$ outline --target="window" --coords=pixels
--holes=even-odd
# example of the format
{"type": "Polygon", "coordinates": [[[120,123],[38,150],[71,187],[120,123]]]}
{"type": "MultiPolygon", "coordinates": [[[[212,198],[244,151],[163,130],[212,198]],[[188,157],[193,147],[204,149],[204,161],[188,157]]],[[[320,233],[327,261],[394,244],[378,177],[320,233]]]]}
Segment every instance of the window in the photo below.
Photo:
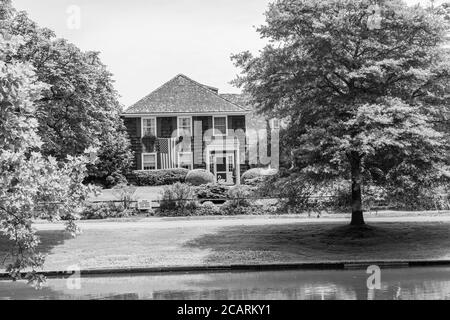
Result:
{"type": "Polygon", "coordinates": [[[192,118],[190,117],[178,117],[178,135],[181,136],[192,136],[192,118]]]}
{"type": "Polygon", "coordinates": [[[227,117],[225,116],[221,117],[213,117],[213,121],[214,135],[217,136],[226,136],[227,134],[227,117]]]}
{"type": "Polygon", "coordinates": [[[157,136],[156,119],[157,118],[143,118],[142,121],[142,135],[145,136],[157,136]]]}
{"type": "Polygon", "coordinates": [[[147,154],[143,154],[142,157],[142,164],[143,170],[156,170],[157,168],[157,157],[156,153],[149,153],[147,154]]]}
{"type": "Polygon", "coordinates": [[[233,172],[234,168],[234,157],[233,155],[229,155],[228,158],[228,172],[233,172]]]}
{"type": "Polygon", "coordinates": [[[193,168],[193,156],[192,152],[179,152],[178,155],[178,159],[179,167],[182,168],[190,170],[194,169],[193,168]]]}
{"type": "Polygon", "coordinates": [[[180,151],[185,151],[187,152],[192,151],[192,119],[193,118],[184,116],[182,117],[178,117],[178,135],[179,137],[183,137],[183,141],[180,145],[180,151]]]}
{"type": "Polygon", "coordinates": [[[213,154],[211,154],[209,160],[209,171],[214,174],[215,174],[215,155],[213,154]]]}

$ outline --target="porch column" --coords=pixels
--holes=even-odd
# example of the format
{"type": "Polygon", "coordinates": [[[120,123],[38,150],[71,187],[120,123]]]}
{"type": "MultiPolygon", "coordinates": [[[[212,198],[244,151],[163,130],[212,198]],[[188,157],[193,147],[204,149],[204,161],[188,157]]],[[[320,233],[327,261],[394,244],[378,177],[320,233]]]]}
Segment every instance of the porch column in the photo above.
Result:
{"type": "Polygon", "coordinates": [[[208,145],[205,149],[206,159],[205,158],[206,167],[206,171],[210,172],[213,174],[215,173],[213,171],[212,173],[210,169],[210,151],[208,145]]]}
{"type": "Polygon", "coordinates": [[[240,163],[240,154],[239,145],[236,151],[235,150],[236,155],[235,159],[236,163],[236,185],[240,185],[241,183],[241,179],[240,174],[241,176],[240,163]]]}

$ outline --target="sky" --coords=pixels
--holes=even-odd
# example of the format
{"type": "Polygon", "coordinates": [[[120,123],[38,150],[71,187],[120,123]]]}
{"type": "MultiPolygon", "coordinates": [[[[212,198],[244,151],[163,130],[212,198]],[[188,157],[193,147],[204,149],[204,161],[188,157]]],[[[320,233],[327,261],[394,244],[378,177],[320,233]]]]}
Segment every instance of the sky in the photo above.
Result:
{"type": "MultiPolygon", "coordinates": [[[[239,89],[230,84],[239,71],[230,60],[230,55],[247,50],[256,53],[265,46],[266,40],[261,39],[255,28],[264,23],[264,14],[270,0],[38,0],[12,0],[14,6],[19,10],[26,10],[30,17],[40,25],[54,30],[58,37],[66,38],[83,50],[100,51],[102,61],[114,76],[116,90],[121,94],[120,102],[126,107],[136,102],[178,74],[182,73],[201,83],[219,88],[220,93],[240,93],[239,89]]],[[[427,3],[429,0],[407,0],[410,4],[418,2],[427,3]]]]}

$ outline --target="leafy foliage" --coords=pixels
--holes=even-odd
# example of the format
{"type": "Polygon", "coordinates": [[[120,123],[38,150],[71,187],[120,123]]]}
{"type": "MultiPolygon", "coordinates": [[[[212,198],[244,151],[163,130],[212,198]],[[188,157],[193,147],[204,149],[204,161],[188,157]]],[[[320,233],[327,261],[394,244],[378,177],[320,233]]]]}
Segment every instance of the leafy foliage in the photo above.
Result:
{"type": "Polygon", "coordinates": [[[214,199],[221,200],[225,199],[229,196],[228,195],[229,188],[225,185],[216,183],[211,183],[213,184],[207,184],[199,186],[195,188],[195,193],[196,197],[200,200],[205,199],[215,202],[214,199]]]}
{"type": "Polygon", "coordinates": [[[182,183],[185,182],[187,174],[190,172],[186,169],[168,169],[166,170],[144,171],[138,171],[132,172],[137,185],[140,186],[159,186],[175,184],[175,183],[180,182],[182,183]]]}
{"type": "Polygon", "coordinates": [[[249,199],[253,197],[254,197],[253,191],[251,187],[243,185],[236,185],[238,186],[233,186],[228,192],[228,196],[235,204],[236,202],[236,206],[248,206],[251,204],[250,203],[249,199]]]}
{"type": "Polygon", "coordinates": [[[128,186],[123,184],[116,186],[113,190],[113,194],[119,199],[120,199],[122,205],[124,209],[131,209],[133,205],[132,204],[137,200],[134,196],[135,193],[137,188],[136,187],[128,186]]]}
{"type": "Polygon", "coordinates": [[[26,16],[26,12],[15,12],[6,1],[9,14],[2,21],[2,28],[11,35],[20,36],[22,41],[15,52],[13,58],[17,61],[31,64],[34,68],[37,78],[40,82],[48,84],[43,90],[39,99],[35,101],[36,109],[35,117],[38,122],[38,134],[43,143],[42,148],[43,155],[50,155],[59,160],[65,159],[67,155],[75,156],[83,154],[84,150],[92,145],[99,148],[99,161],[94,165],[89,165],[89,175],[105,184],[105,179],[114,173],[125,173],[133,160],[127,135],[120,116],[121,107],[118,101],[118,95],[113,86],[112,75],[100,61],[98,52],[84,52],[66,40],[57,38],[51,30],[41,28],[26,16]]]}
{"type": "Polygon", "coordinates": [[[97,220],[113,218],[125,218],[135,216],[139,213],[135,208],[127,208],[121,203],[104,203],[98,204],[92,203],[87,205],[86,205],[80,216],[81,220],[97,220]]]}
{"type": "Polygon", "coordinates": [[[247,51],[234,56],[235,63],[243,72],[234,83],[243,87],[258,110],[272,117],[283,116],[289,121],[285,141],[292,149],[293,171],[302,173],[302,180],[328,181],[342,178],[351,180],[352,203],[355,223],[363,223],[361,194],[363,184],[375,184],[400,192],[410,193],[433,185],[442,175],[441,170],[447,166],[449,146],[441,126],[445,114],[449,114],[450,72],[448,49],[444,47],[449,22],[441,10],[407,6],[402,1],[382,1],[382,21],[380,29],[368,28],[370,0],[327,0],[323,1],[303,0],[281,0],[270,5],[266,15],[266,24],[258,29],[263,38],[269,39],[269,43],[257,58],[247,51]]]}
{"type": "Polygon", "coordinates": [[[105,185],[108,187],[116,187],[122,185],[126,185],[128,182],[126,178],[123,174],[116,172],[114,172],[105,179],[105,181],[104,185],[105,185]]]}
{"type": "Polygon", "coordinates": [[[270,169],[258,168],[254,168],[248,170],[242,174],[241,181],[244,184],[254,184],[256,183],[255,179],[260,180],[264,177],[265,177],[276,174],[278,170],[270,169]]]}
{"type": "Polygon", "coordinates": [[[186,183],[188,183],[194,186],[198,186],[208,184],[214,183],[215,179],[213,174],[205,170],[201,169],[195,169],[197,170],[192,170],[187,174],[186,179],[186,183]]]}
{"type": "MultiPolygon", "coordinates": [[[[99,183],[110,188],[118,185],[128,183],[124,175],[128,173],[134,159],[133,154],[130,150],[131,146],[128,137],[125,133],[118,132],[117,134],[111,134],[103,137],[103,139],[100,143],[98,155],[98,160],[95,165],[88,166],[89,181],[99,183]]],[[[122,128],[122,124],[116,124],[122,128]]]]}
{"type": "Polygon", "coordinates": [[[9,261],[6,269],[14,279],[20,279],[22,270],[29,271],[26,276],[29,281],[39,285],[44,280],[36,271],[44,264],[44,257],[36,250],[40,240],[32,227],[32,220],[39,218],[57,221],[63,217],[67,219],[67,229],[73,236],[79,231],[74,221],[79,218],[80,210],[89,193],[94,191],[91,187],[83,184],[87,170],[86,165],[96,160],[94,149],[88,149],[79,157],[68,156],[64,161],[58,162],[56,158],[43,156],[40,151],[43,144],[37,133],[39,124],[35,116],[37,112],[35,104],[41,97],[42,92],[49,87],[39,81],[32,66],[15,58],[18,52],[25,42],[23,37],[11,35],[3,27],[3,18],[11,12],[7,2],[0,3],[0,162],[0,230],[12,243],[11,254],[1,261],[9,261]]]}
{"type": "Polygon", "coordinates": [[[195,212],[195,215],[198,216],[212,216],[223,215],[223,211],[221,211],[219,206],[216,206],[213,202],[207,201],[208,202],[204,202],[201,206],[199,206],[195,212]]]}
{"type": "Polygon", "coordinates": [[[155,135],[151,134],[149,135],[144,135],[146,136],[142,137],[141,142],[144,144],[145,148],[145,152],[150,152],[148,153],[154,152],[156,151],[155,146],[157,139],[157,138],[155,135]]]}
{"type": "Polygon", "coordinates": [[[178,182],[173,185],[164,187],[161,195],[160,210],[163,212],[167,211],[172,213],[174,212],[178,213],[175,215],[188,215],[188,212],[196,209],[197,205],[195,198],[193,187],[187,184],[183,184],[178,182]]]}

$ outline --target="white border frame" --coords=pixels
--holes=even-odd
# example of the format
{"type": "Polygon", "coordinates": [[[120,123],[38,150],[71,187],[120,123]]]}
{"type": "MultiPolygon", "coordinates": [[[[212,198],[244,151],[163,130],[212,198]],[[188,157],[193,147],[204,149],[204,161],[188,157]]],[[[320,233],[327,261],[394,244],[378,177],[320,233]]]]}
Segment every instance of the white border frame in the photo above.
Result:
{"type": "Polygon", "coordinates": [[[141,156],[141,164],[142,170],[140,171],[154,171],[159,170],[158,167],[158,153],[154,152],[152,153],[142,153],[141,156]],[[148,156],[149,155],[154,155],[155,157],[155,169],[145,170],[144,167],[144,156],[148,156]]]}
{"type": "Polygon", "coordinates": [[[141,138],[144,137],[144,118],[145,120],[150,119],[154,119],[155,121],[155,131],[154,136],[157,137],[158,131],[157,117],[141,117],[141,138]]]}
{"type": "Polygon", "coordinates": [[[217,115],[213,115],[213,124],[212,122],[213,136],[216,137],[227,137],[228,135],[228,117],[227,115],[223,116],[222,115],[218,116],[217,115]],[[216,134],[215,123],[215,119],[218,118],[225,118],[226,122],[225,120],[226,131],[225,134],[216,134]]]}

